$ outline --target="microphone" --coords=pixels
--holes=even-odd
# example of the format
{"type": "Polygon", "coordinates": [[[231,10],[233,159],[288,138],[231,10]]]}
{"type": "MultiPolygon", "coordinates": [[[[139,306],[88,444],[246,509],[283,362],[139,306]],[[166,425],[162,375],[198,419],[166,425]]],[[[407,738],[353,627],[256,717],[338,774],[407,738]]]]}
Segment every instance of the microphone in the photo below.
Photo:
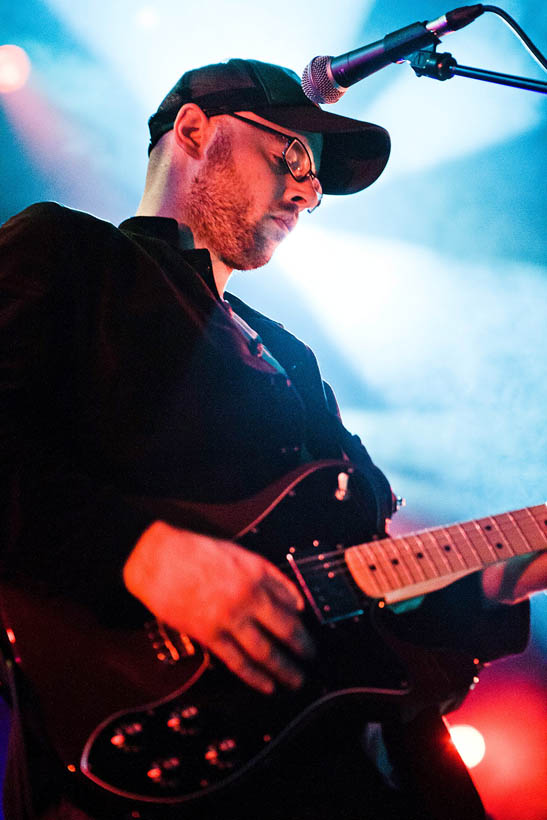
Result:
{"type": "Polygon", "coordinates": [[[386,35],[383,39],[337,57],[317,56],[305,68],[302,77],[302,88],[306,96],[315,103],[335,103],[340,99],[348,87],[391,63],[396,62],[429,45],[441,43],[439,37],[462,28],[472,22],[488,8],[480,4],[457,8],[430,22],[416,23],[386,35]]]}

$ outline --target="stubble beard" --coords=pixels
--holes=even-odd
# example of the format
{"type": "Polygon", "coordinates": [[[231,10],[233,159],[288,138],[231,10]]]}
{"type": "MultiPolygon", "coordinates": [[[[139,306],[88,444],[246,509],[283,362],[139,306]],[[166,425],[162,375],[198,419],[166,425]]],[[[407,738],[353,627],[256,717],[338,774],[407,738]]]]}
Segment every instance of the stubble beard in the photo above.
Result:
{"type": "Polygon", "coordinates": [[[185,201],[185,220],[200,245],[206,247],[231,269],[248,270],[260,267],[268,262],[273,252],[272,244],[266,238],[258,223],[250,218],[253,202],[246,189],[245,180],[234,163],[231,138],[225,126],[220,126],[208,151],[205,163],[192,182],[185,201]]]}

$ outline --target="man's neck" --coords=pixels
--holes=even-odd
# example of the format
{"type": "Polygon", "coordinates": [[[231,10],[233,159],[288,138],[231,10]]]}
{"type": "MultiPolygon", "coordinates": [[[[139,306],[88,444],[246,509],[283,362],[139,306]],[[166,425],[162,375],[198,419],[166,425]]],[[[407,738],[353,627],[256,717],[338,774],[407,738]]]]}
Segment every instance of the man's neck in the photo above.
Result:
{"type": "Polygon", "coordinates": [[[179,246],[184,249],[199,248],[204,248],[208,250],[210,255],[214,279],[219,295],[222,297],[228,281],[233,271],[233,269],[225,264],[214,251],[207,247],[207,243],[194,236],[191,230],[186,225],[179,223],[179,246]]]}
{"type": "MultiPolygon", "coordinates": [[[[179,233],[179,247],[187,250],[197,248],[203,248],[209,250],[215,282],[219,295],[222,296],[233,269],[229,267],[208,247],[206,241],[201,241],[199,237],[195,237],[191,229],[186,225],[177,220],[179,233]]],[[[176,218],[171,208],[162,207],[158,205],[154,207],[147,203],[143,197],[136,212],[136,216],[150,216],[172,218],[176,218]]]]}

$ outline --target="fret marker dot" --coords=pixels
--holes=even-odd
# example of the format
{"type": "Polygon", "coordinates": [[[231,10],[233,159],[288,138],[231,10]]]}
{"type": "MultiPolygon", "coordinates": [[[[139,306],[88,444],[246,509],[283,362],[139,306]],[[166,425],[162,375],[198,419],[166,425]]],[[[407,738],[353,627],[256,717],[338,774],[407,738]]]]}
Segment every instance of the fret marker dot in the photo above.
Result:
{"type": "Polygon", "coordinates": [[[369,568],[371,571],[376,571],[376,565],[372,564],[371,565],[370,563],[369,568]]]}
{"type": "Polygon", "coordinates": [[[485,530],[486,530],[490,531],[492,528],[492,526],[488,524],[489,525],[485,525],[485,530]]]}
{"type": "Polygon", "coordinates": [[[416,552],[416,556],[418,559],[422,559],[424,556],[422,552],[418,552],[417,554],[416,552]]]}
{"type": "Polygon", "coordinates": [[[499,543],[495,543],[497,544],[495,545],[497,549],[503,549],[503,544],[498,542],[499,543]]]}
{"type": "Polygon", "coordinates": [[[399,564],[399,560],[396,558],[395,558],[391,561],[394,566],[395,566],[399,564]]]}
{"type": "Polygon", "coordinates": [[[449,552],[451,549],[450,545],[444,545],[444,550],[447,552],[449,552]]]}

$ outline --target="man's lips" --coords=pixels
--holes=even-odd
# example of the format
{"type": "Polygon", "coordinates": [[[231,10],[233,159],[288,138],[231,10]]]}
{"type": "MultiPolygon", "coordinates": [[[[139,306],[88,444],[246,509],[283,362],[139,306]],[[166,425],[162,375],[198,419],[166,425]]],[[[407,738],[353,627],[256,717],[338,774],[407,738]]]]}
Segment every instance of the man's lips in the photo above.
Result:
{"type": "Polygon", "coordinates": [[[293,215],[285,214],[282,215],[278,214],[274,214],[271,218],[280,226],[290,232],[293,230],[297,223],[297,216],[293,215]]]}

